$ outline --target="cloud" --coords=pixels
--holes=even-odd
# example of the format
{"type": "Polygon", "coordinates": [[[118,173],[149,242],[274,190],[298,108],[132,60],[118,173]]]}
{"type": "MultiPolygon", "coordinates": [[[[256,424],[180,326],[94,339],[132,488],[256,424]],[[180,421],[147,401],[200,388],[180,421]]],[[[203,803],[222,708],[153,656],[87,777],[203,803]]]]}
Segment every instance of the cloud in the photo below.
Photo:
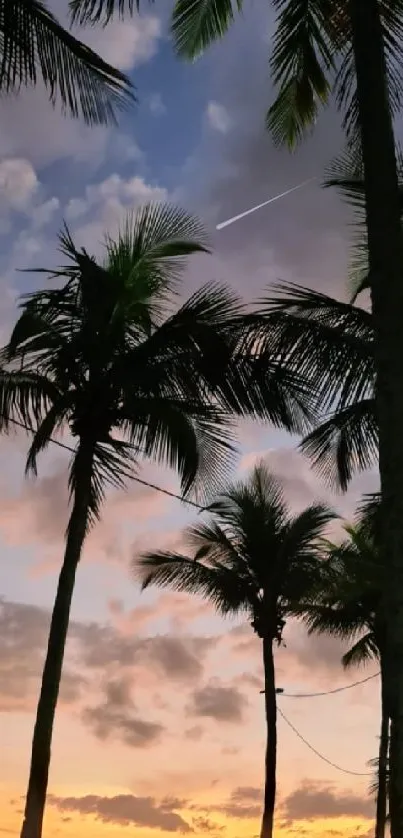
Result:
{"type": "Polygon", "coordinates": [[[217,102],[213,101],[210,101],[207,106],[206,113],[209,125],[216,131],[223,134],[227,134],[231,126],[231,119],[225,107],[217,102]]]}
{"type": "Polygon", "coordinates": [[[228,800],[215,809],[232,818],[239,819],[257,818],[261,813],[262,790],[255,787],[242,786],[234,788],[228,800]]]}
{"type": "MultiPolygon", "coordinates": [[[[133,682],[139,691],[148,693],[152,687],[164,683],[194,684],[202,677],[207,656],[217,643],[216,638],[188,636],[124,636],[111,626],[104,626],[71,620],[69,630],[61,696],[65,704],[81,703],[84,698],[89,702],[92,691],[103,697],[96,707],[84,707],[84,719],[98,736],[115,734],[131,744],[156,740],[161,732],[160,726],[143,720],[131,692],[133,682]]],[[[50,613],[48,609],[0,599],[0,706],[4,709],[16,710],[23,709],[33,701],[42,669],[50,621],[50,613]]]]}
{"type": "Polygon", "coordinates": [[[105,689],[105,701],[96,707],[84,709],[82,719],[90,728],[98,739],[106,740],[113,736],[118,736],[125,745],[137,748],[145,748],[159,742],[164,729],[161,724],[144,720],[136,715],[136,708],[131,696],[131,681],[126,677],[107,682],[105,689]]]}
{"type": "Polygon", "coordinates": [[[306,780],[283,800],[280,805],[281,816],[289,823],[299,820],[312,820],[318,818],[331,818],[346,817],[372,819],[374,815],[374,802],[369,798],[361,797],[349,791],[340,791],[329,785],[306,780]]]}
{"type": "Polygon", "coordinates": [[[228,817],[238,819],[258,818],[261,813],[262,798],[263,794],[261,789],[254,787],[246,787],[236,787],[232,792],[228,800],[218,806],[214,806],[214,811],[218,811],[224,814],[228,817]]]}
{"type": "Polygon", "coordinates": [[[167,111],[166,105],[164,103],[161,93],[157,92],[150,95],[148,102],[149,109],[153,116],[158,117],[165,115],[167,111]]]}
{"type": "Polygon", "coordinates": [[[241,786],[234,789],[231,794],[231,800],[236,803],[248,801],[261,801],[262,795],[262,790],[259,788],[251,786],[241,786]]]}
{"type": "Polygon", "coordinates": [[[72,812],[82,815],[91,815],[103,823],[124,826],[134,825],[139,827],[160,829],[169,832],[187,833],[192,831],[188,824],[176,810],[184,807],[185,802],[175,799],[168,799],[157,802],[153,797],[137,797],[131,794],[123,794],[111,797],[92,795],[87,795],[83,797],[59,797],[55,795],[48,795],[48,803],[62,812],[72,812]]]}
{"type": "Polygon", "coordinates": [[[241,693],[237,687],[231,686],[222,686],[219,682],[212,681],[205,686],[194,691],[191,697],[191,701],[188,707],[188,714],[200,717],[207,717],[219,722],[230,723],[237,723],[243,720],[244,712],[248,703],[246,697],[241,693]]]}
{"type": "Polygon", "coordinates": [[[121,226],[126,220],[129,213],[146,203],[164,201],[168,198],[166,189],[157,185],[148,184],[143,178],[137,175],[127,179],[122,178],[119,174],[115,173],[110,175],[102,182],[87,187],[83,196],[70,199],[66,209],[66,218],[71,220],[88,219],[74,230],[74,238],[76,243],[83,246],[96,256],[103,256],[102,244],[106,232],[114,238],[121,226]]]}
{"type": "MultiPolygon", "coordinates": [[[[35,697],[47,643],[50,619],[48,610],[32,605],[7,601],[0,597],[0,712],[31,709],[35,697]]],[[[67,662],[64,670],[61,684],[60,699],[62,704],[72,704],[80,698],[86,682],[85,674],[73,671],[67,662]]]]}
{"type": "Polygon", "coordinates": [[[32,165],[28,160],[21,158],[9,158],[0,161],[0,205],[6,209],[12,209],[18,211],[26,211],[30,204],[33,196],[39,185],[36,173],[32,165]]]}
{"type": "Polygon", "coordinates": [[[60,207],[60,202],[58,198],[53,197],[37,205],[33,209],[31,219],[32,227],[35,229],[40,229],[50,223],[54,216],[58,211],[60,207]]]}
{"type": "Polygon", "coordinates": [[[104,60],[123,71],[127,72],[133,68],[150,60],[156,54],[162,34],[161,20],[155,15],[143,16],[139,15],[124,21],[117,19],[111,21],[107,28],[95,27],[79,28],[79,38],[101,55],[104,60]]]}
{"type": "MultiPolygon", "coordinates": [[[[68,493],[68,475],[67,456],[49,460],[48,473],[38,478],[27,480],[10,494],[9,481],[0,481],[0,529],[6,541],[14,545],[34,545],[40,550],[41,562],[36,568],[37,572],[58,566],[63,549],[64,537],[70,509],[68,493]],[[60,552],[55,552],[55,545],[60,552]]],[[[109,491],[104,505],[102,518],[89,535],[85,543],[83,556],[111,561],[128,562],[134,554],[155,545],[155,540],[150,545],[149,534],[149,520],[164,517],[173,502],[166,496],[134,481],[128,485],[127,491],[109,491]],[[129,525],[133,519],[134,512],[139,523],[134,532],[122,526],[123,521],[129,525]]],[[[164,483],[160,470],[156,478],[157,469],[147,464],[141,476],[164,483]]],[[[167,538],[172,545],[179,535],[158,533],[158,538],[167,538]]]]}
{"type": "Polygon", "coordinates": [[[203,671],[203,663],[208,652],[215,644],[216,638],[178,637],[159,635],[135,638],[121,635],[110,627],[101,627],[97,624],[87,625],[81,624],[76,626],[75,633],[81,643],[81,652],[86,669],[97,669],[101,670],[118,662],[120,667],[142,666],[145,664],[159,676],[180,681],[193,681],[200,677],[203,671]]]}

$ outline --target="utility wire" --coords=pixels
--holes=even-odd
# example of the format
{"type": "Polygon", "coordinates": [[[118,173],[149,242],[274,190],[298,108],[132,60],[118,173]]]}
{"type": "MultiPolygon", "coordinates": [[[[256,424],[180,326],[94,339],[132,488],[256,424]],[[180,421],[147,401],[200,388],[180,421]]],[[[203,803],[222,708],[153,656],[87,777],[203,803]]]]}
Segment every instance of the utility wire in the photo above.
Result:
{"type": "MultiPolygon", "coordinates": [[[[310,693],[302,694],[292,694],[286,693],[279,689],[276,693],[282,697],[291,698],[307,698],[320,697],[335,694],[347,690],[351,689],[357,686],[365,683],[379,676],[380,672],[378,672],[372,675],[365,678],[344,686],[340,687],[327,691],[310,693]]],[[[266,690],[261,690],[259,694],[264,694],[266,690]]]]}
{"type": "MultiPolygon", "coordinates": [[[[186,498],[183,496],[145,480],[137,477],[131,477],[132,480],[140,484],[163,494],[167,496],[178,500],[201,511],[205,511],[206,507],[201,505],[196,502],[186,498]]],[[[75,449],[71,446],[56,439],[50,436],[49,442],[71,453],[75,453],[75,449]]],[[[7,421],[12,423],[28,432],[35,433],[34,428],[13,418],[7,417],[7,421]]]]}
{"type": "Polygon", "coordinates": [[[356,776],[372,776],[372,772],[360,772],[349,770],[338,765],[327,758],[309,743],[283,713],[280,707],[276,707],[279,714],[285,722],[301,741],[320,759],[335,769],[343,773],[356,776]]]}
{"type": "Polygon", "coordinates": [[[279,694],[283,697],[292,698],[308,698],[325,696],[335,694],[347,690],[351,689],[357,686],[365,683],[379,676],[380,672],[378,672],[370,676],[347,685],[323,692],[319,692],[303,694],[293,694],[283,693],[279,694]]]}

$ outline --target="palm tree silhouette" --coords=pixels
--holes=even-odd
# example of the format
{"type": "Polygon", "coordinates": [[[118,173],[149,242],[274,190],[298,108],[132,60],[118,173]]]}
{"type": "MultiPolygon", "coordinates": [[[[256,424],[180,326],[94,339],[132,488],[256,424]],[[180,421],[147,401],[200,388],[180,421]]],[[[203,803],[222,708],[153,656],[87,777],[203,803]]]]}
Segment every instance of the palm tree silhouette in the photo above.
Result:
{"type": "Polygon", "coordinates": [[[77,251],[67,229],[60,237],[61,250],[68,264],[51,275],[63,284],[22,298],[21,312],[3,356],[10,378],[17,373],[27,381],[25,399],[36,423],[26,467],[36,473],[37,459],[55,433],[67,426],[77,443],[70,464],[69,483],[72,507],[66,535],[65,552],[54,605],[33,738],[31,762],[22,838],[40,838],[48,779],[53,728],[76,573],[87,531],[99,519],[107,485],[122,488],[144,456],[177,470],[183,495],[198,488],[201,498],[216,490],[232,460],[234,431],[231,411],[253,413],[254,406],[262,415],[288,419],[291,427],[303,413],[300,385],[296,382],[294,393],[291,378],[276,376],[272,390],[269,377],[260,383],[254,373],[254,358],[244,351],[247,326],[240,300],[226,288],[208,283],[171,314],[172,305],[187,255],[206,251],[205,234],[198,221],[180,210],[164,204],[146,206],[130,219],[116,241],[107,238],[105,264],[100,265],[84,251],[77,251]]]}
{"type": "Polygon", "coordinates": [[[295,517],[288,511],[280,485],[262,463],[255,468],[247,481],[236,484],[223,493],[209,508],[212,517],[209,523],[195,525],[186,534],[191,551],[190,555],[166,552],[148,553],[135,562],[135,573],[141,577],[143,589],[152,584],[200,595],[211,602],[221,615],[246,615],[254,631],[262,642],[265,689],[265,711],[267,730],[264,797],[261,838],[272,838],[276,790],[276,761],[277,747],[275,670],[273,644],[280,644],[287,616],[294,613],[316,585],[321,574],[321,537],[334,512],[322,505],[311,506],[295,517]]]}

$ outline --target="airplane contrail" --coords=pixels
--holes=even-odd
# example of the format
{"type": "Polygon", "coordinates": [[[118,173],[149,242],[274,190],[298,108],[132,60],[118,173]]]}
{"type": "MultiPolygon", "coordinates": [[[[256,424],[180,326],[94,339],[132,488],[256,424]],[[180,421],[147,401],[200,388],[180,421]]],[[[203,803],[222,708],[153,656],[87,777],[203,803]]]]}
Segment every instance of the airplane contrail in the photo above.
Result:
{"type": "Polygon", "coordinates": [[[303,182],[265,201],[231,218],[220,223],[216,226],[216,230],[220,230],[258,210],[287,195],[301,188],[311,182],[316,180],[316,176],[303,181],[303,182]]]}

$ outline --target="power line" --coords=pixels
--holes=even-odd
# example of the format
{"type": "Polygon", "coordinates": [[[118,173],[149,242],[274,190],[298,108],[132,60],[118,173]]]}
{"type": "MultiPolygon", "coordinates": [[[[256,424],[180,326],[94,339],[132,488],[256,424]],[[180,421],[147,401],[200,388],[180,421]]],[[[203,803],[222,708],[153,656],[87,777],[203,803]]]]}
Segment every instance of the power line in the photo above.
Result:
{"type": "Polygon", "coordinates": [[[308,698],[325,696],[335,694],[347,690],[351,689],[357,686],[365,683],[379,676],[380,672],[378,672],[372,675],[365,678],[344,686],[327,691],[323,692],[310,693],[304,694],[295,694],[281,693],[281,697],[294,698],[308,698]]]}
{"type": "MultiPolygon", "coordinates": [[[[381,672],[377,671],[379,672],[365,678],[344,686],[332,689],[328,691],[318,692],[303,694],[292,694],[286,693],[281,690],[278,691],[278,693],[281,697],[292,698],[307,698],[320,697],[335,694],[347,690],[351,689],[357,686],[365,683],[379,676],[381,672]]],[[[264,694],[266,690],[261,690],[260,693],[264,694]]]]}
{"type": "MultiPolygon", "coordinates": [[[[206,507],[201,505],[196,502],[186,498],[183,496],[138,477],[131,477],[132,480],[142,485],[180,501],[201,511],[205,511],[206,507]]],[[[75,453],[75,449],[67,444],[50,437],[49,442],[71,453],[75,453]]],[[[13,418],[7,417],[7,421],[8,421],[31,433],[35,433],[34,428],[13,418]]]]}
{"type": "Polygon", "coordinates": [[[276,708],[278,712],[285,722],[301,741],[321,760],[340,772],[351,775],[364,777],[365,776],[372,776],[372,772],[358,772],[347,769],[340,766],[330,760],[322,754],[307,741],[291,722],[287,718],[279,707],[276,708]]]}

